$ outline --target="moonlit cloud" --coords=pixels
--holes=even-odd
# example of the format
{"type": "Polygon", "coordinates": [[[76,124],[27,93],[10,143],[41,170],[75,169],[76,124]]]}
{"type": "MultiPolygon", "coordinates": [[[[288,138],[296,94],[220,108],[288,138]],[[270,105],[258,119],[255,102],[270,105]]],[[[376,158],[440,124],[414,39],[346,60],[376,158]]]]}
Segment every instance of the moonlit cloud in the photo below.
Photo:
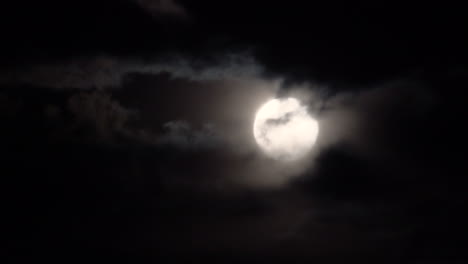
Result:
{"type": "Polygon", "coordinates": [[[58,91],[97,89],[100,93],[95,92],[73,95],[69,102],[68,108],[81,123],[86,122],[93,126],[101,138],[109,138],[116,130],[130,140],[156,148],[167,147],[189,152],[202,151],[224,152],[222,168],[232,166],[231,170],[220,172],[224,186],[243,186],[247,188],[282,188],[300,176],[315,177],[314,171],[316,160],[325,151],[338,145],[352,149],[353,153],[367,157],[383,157],[386,142],[396,128],[388,125],[388,113],[393,110],[410,115],[420,115],[431,103],[431,95],[418,90],[417,86],[403,81],[381,84],[374,87],[364,87],[358,92],[337,92],[326,84],[309,81],[300,83],[288,82],[284,76],[279,75],[266,77],[266,68],[249,53],[238,52],[220,56],[214,56],[211,60],[175,55],[157,59],[139,60],[106,56],[82,58],[53,64],[36,65],[24,70],[3,74],[0,80],[5,83],[23,83],[52,88],[58,91]],[[320,132],[313,147],[301,161],[271,165],[271,158],[265,156],[256,143],[252,132],[255,114],[261,105],[272,98],[289,98],[298,98],[306,107],[308,114],[319,122],[320,132]],[[133,115],[117,100],[126,100],[96,95],[104,92],[118,92],[131,89],[131,94],[136,95],[135,80],[139,76],[154,76],[143,80],[144,85],[155,80],[157,84],[149,86],[133,106],[140,116],[133,115]],[[150,123],[161,108],[169,103],[180,107],[163,110],[167,115],[157,121],[163,123],[150,123]],[[161,83],[156,81],[161,73],[170,76],[161,83]]]}
{"type": "Polygon", "coordinates": [[[154,74],[167,73],[174,78],[183,78],[196,81],[213,80],[240,80],[259,77],[263,72],[263,68],[249,53],[241,52],[217,56],[211,61],[177,55],[167,56],[163,58],[145,61],[138,59],[129,59],[106,56],[84,57],[53,63],[38,64],[24,69],[3,72],[0,76],[0,83],[22,83],[59,89],[114,89],[120,87],[126,76],[133,73],[148,74],[154,74]]]}

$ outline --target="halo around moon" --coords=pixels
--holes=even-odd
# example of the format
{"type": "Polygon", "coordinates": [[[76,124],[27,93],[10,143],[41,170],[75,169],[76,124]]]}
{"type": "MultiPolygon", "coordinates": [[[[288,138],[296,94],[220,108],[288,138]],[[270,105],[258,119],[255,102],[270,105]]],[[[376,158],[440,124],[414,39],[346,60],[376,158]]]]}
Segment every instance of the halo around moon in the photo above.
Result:
{"type": "Polygon", "coordinates": [[[308,114],[306,106],[301,105],[297,99],[293,98],[285,99],[273,99],[267,102],[257,111],[253,127],[253,131],[256,142],[265,153],[273,159],[280,160],[290,161],[299,159],[305,156],[312,148],[316,141],[319,130],[318,122],[308,114]]]}

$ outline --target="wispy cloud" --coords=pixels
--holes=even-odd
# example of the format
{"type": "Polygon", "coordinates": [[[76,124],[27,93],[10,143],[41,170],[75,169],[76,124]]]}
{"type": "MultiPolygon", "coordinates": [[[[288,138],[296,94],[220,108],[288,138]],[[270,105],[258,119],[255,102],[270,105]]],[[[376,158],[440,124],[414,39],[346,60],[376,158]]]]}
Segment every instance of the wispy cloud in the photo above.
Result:
{"type": "Polygon", "coordinates": [[[261,74],[263,70],[262,66],[247,52],[218,56],[210,60],[200,59],[178,55],[173,55],[158,59],[146,61],[139,59],[127,59],[108,56],[102,56],[84,57],[53,63],[39,64],[23,69],[0,73],[0,83],[16,83],[47,87],[58,89],[110,89],[120,87],[125,77],[130,73],[153,74],[168,73],[174,78],[183,78],[191,80],[223,80],[252,78],[261,74]]]}

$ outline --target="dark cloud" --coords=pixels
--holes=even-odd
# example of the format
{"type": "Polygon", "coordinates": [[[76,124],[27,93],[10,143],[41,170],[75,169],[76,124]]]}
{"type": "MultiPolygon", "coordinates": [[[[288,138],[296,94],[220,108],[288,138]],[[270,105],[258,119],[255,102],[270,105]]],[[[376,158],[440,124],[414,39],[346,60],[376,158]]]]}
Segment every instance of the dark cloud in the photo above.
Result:
{"type": "Polygon", "coordinates": [[[164,124],[165,133],[157,139],[157,144],[168,145],[172,145],[179,148],[184,149],[205,149],[218,148],[222,147],[223,142],[219,135],[217,134],[216,129],[213,124],[203,124],[200,129],[192,128],[190,124],[185,121],[178,120],[176,121],[171,121],[164,124]]]}
{"type": "MultiPolygon", "coordinates": [[[[146,64],[127,61],[110,60],[109,67],[103,72],[120,77],[112,78],[91,77],[88,81],[86,74],[73,75],[69,81],[80,86],[75,88],[90,89],[99,79],[117,80],[114,96],[100,90],[80,93],[71,96],[66,107],[77,121],[74,130],[78,131],[88,125],[100,139],[107,139],[122,136],[129,140],[153,147],[163,146],[186,151],[213,150],[225,152],[226,163],[234,163],[248,157],[252,160],[241,170],[234,169],[224,177],[228,182],[237,177],[241,185],[264,186],[280,186],[314,168],[316,157],[337,143],[352,149],[353,154],[372,160],[398,159],[402,150],[394,149],[396,140],[406,133],[401,123],[419,122],[437,102],[432,92],[425,90],[423,84],[413,81],[399,81],[386,83],[351,92],[336,92],[333,87],[316,84],[312,81],[300,84],[284,82],[280,76],[275,80],[266,79],[259,73],[261,68],[252,57],[243,55],[221,57],[213,63],[171,59],[165,64],[150,63],[146,64]],[[319,121],[320,129],[318,141],[311,154],[293,167],[279,163],[269,168],[263,168],[267,162],[253,140],[251,128],[255,111],[265,101],[278,95],[296,97],[307,104],[309,112],[319,121]],[[76,82],[74,77],[87,81],[76,82]],[[127,109],[138,111],[138,117],[134,112],[127,109]],[[245,174],[240,177],[233,174],[245,174]],[[239,105],[245,106],[239,110],[239,105]]],[[[278,120],[270,120],[270,123],[286,122],[288,117],[278,120]]],[[[81,70],[80,64],[75,65],[77,72],[81,70]]],[[[56,88],[65,88],[65,86],[52,84],[56,88]]],[[[94,63],[90,63],[92,68],[99,69],[94,63]]],[[[315,177],[313,172],[307,177],[315,177]]],[[[51,84],[44,81],[43,85],[51,84]]],[[[108,60],[94,60],[103,62],[108,60]]]]}
{"type": "Polygon", "coordinates": [[[289,121],[290,123],[291,115],[295,114],[293,113],[295,112],[290,112],[286,113],[282,116],[279,118],[274,119],[272,118],[268,119],[265,121],[266,125],[271,126],[275,126],[287,124],[289,121]]]}
{"type": "Polygon", "coordinates": [[[88,89],[112,87],[120,85],[120,77],[126,67],[119,64],[112,58],[103,56],[89,59],[82,58],[68,62],[33,66],[22,71],[12,71],[1,74],[3,83],[23,83],[59,89],[70,89],[77,88],[88,89]]]}
{"type": "Polygon", "coordinates": [[[188,15],[187,10],[175,0],[136,0],[136,2],[153,15],[156,16],[173,16],[178,18],[187,19],[188,15]]]}
{"type": "Polygon", "coordinates": [[[127,128],[126,126],[129,119],[137,113],[135,112],[124,108],[116,101],[112,99],[110,95],[103,92],[95,91],[90,92],[82,92],[72,95],[68,100],[68,109],[74,116],[77,122],[72,126],[76,129],[84,125],[91,126],[95,131],[97,138],[103,140],[111,140],[114,133],[124,133],[127,128]]]}
{"type": "Polygon", "coordinates": [[[322,128],[327,130],[330,129],[330,133],[341,133],[339,140],[344,141],[355,146],[365,152],[366,150],[371,152],[370,156],[379,154],[378,148],[383,151],[389,151],[392,145],[388,140],[402,133],[401,130],[406,129],[405,126],[401,126],[401,122],[413,122],[426,116],[429,111],[439,103],[432,92],[423,88],[422,84],[415,81],[408,81],[402,80],[383,84],[359,92],[347,93],[339,93],[328,98],[324,103],[324,107],[321,112],[322,128]]]}
{"type": "Polygon", "coordinates": [[[174,78],[182,78],[192,80],[223,80],[257,78],[262,72],[262,66],[247,52],[238,52],[230,54],[215,56],[213,60],[175,55],[164,58],[142,60],[138,58],[130,59],[108,56],[96,56],[77,58],[59,62],[38,64],[21,69],[5,71],[0,75],[0,82],[5,84],[20,83],[57,89],[110,89],[120,87],[126,76],[137,73],[142,74],[153,74],[168,73],[174,78]]]}

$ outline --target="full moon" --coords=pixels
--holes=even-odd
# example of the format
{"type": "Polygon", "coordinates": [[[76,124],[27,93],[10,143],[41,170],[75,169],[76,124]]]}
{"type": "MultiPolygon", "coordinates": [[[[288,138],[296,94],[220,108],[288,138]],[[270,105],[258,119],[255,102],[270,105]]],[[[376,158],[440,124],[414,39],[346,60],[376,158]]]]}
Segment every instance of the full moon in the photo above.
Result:
{"type": "Polygon", "coordinates": [[[253,127],[253,132],[256,142],[265,153],[270,157],[277,160],[291,161],[299,159],[305,156],[311,149],[315,143],[317,138],[319,129],[318,122],[309,115],[307,111],[307,107],[300,104],[298,100],[294,98],[289,98],[285,99],[273,99],[267,102],[257,111],[253,127]]]}

